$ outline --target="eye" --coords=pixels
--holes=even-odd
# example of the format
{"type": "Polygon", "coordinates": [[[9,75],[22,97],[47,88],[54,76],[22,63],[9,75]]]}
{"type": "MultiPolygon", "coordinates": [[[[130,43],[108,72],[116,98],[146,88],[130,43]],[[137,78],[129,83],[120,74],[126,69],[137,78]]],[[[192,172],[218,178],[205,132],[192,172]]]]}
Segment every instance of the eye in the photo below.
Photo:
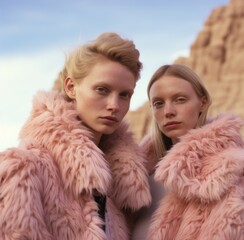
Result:
{"type": "Polygon", "coordinates": [[[184,97],[179,97],[175,99],[176,103],[185,103],[187,99],[184,97]]]}
{"type": "Polygon", "coordinates": [[[134,93],[129,92],[125,91],[127,92],[122,92],[120,93],[120,97],[121,97],[126,100],[130,100],[133,94],[134,93]]]}
{"type": "Polygon", "coordinates": [[[100,94],[105,95],[110,91],[105,87],[97,87],[96,89],[96,93],[97,92],[100,94]]]}
{"type": "Polygon", "coordinates": [[[162,101],[154,101],[152,105],[153,107],[157,109],[163,107],[164,106],[164,102],[162,101]]]}

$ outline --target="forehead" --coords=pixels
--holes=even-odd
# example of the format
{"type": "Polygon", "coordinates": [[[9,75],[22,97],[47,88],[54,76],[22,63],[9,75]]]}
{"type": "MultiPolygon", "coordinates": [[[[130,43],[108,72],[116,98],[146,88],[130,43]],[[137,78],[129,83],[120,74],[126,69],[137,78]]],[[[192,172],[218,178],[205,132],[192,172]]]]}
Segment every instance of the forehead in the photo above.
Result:
{"type": "Polygon", "coordinates": [[[166,96],[174,94],[178,94],[182,93],[187,94],[192,94],[197,95],[191,83],[186,80],[185,79],[173,76],[162,76],[153,83],[150,89],[149,93],[150,99],[154,97],[166,96]]]}
{"type": "Polygon", "coordinates": [[[108,85],[115,86],[122,88],[126,88],[130,89],[135,87],[136,80],[134,76],[131,71],[121,64],[120,63],[109,60],[98,61],[93,67],[87,76],[84,80],[86,80],[83,82],[88,82],[92,84],[95,83],[99,82],[103,82],[108,85]]]}

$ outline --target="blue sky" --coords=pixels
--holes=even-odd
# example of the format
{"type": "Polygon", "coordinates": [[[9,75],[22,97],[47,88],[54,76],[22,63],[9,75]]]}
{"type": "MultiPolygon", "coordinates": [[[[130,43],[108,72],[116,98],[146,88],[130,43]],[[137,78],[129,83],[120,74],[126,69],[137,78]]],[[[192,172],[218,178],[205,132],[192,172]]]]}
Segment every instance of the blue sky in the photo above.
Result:
{"type": "Polygon", "coordinates": [[[0,5],[0,80],[1,84],[0,105],[0,151],[17,145],[18,132],[29,114],[33,97],[38,90],[49,90],[53,85],[55,79],[64,62],[65,53],[77,46],[93,39],[102,32],[114,31],[126,38],[133,40],[141,53],[141,57],[144,67],[131,102],[131,110],[135,110],[147,100],[146,93],[146,87],[151,75],[162,64],[171,63],[179,56],[187,56],[191,45],[213,9],[219,6],[228,4],[228,0],[139,0],[73,0],[69,1],[57,0],[44,0],[40,1],[28,0],[1,0],[0,5]]]}

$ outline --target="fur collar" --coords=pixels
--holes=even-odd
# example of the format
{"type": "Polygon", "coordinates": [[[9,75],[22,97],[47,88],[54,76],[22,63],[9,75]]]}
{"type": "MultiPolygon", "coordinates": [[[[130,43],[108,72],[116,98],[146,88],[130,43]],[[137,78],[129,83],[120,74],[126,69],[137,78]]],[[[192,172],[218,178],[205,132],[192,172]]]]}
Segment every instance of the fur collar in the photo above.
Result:
{"type": "Polygon", "coordinates": [[[123,122],[118,130],[111,135],[104,137],[101,143],[101,150],[90,140],[92,136],[90,131],[82,124],[82,121],[77,118],[78,114],[74,107],[73,103],[65,101],[60,93],[54,92],[46,92],[42,91],[37,94],[33,101],[33,108],[30,116],[20,132],[23,147],[29,142],[39,148],[48,150],[51,156],[59,168],[65,189],[77,197],[82,193],[91,194],[94,188],[102,194],[113,195],[120,207],[128,206],[136,209],[141,207],[150,203],[150,194],[146,176],[146,172],[143,166],[144,159],[139,153],[134,142],[131,134],[127,133],[127,125],[123,122]],[[146,184],[135,200],[132,190],[137,191],[136,186],[131,186],[131,181],[135,181],[140,178],[139,185],[146,184]],[[131,179],[127,179],[128,175],[123,173],[129,171],[131,179]],[[112,177],[115,184],[111,185],[112,177]],[[130,170],[137,168],[135,172],[130,170]]]}
{"type": "Polygon", "coordinates": [[[180,140],[158,164],[155,174],[155,179],[164,183],[167,188],[175,193],[178,197],[187,200],[185,201],[194,200],[204,202],[210,202],[220,200],[240,179],[244,172],[244,157],[243,142],[239,131],[243,123],[239,117],[229,114],[222,114],[201,128],[191,130],[188,134],[184,135],[180,140]]]}

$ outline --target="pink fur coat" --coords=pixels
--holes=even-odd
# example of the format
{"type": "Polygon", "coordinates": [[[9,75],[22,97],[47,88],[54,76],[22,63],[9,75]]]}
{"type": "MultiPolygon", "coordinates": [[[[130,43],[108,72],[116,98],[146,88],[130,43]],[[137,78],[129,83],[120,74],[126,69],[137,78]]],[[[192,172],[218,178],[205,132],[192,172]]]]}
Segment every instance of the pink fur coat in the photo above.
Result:
{"type": "Polygon", "coordinates": [[[243,143],[239,131],[242,124],[241,119],[230,114],[223,114],[201,128],[192,130],[181,139],[158,164],[155,173],[155,180],[161,182],[167,188],[169,192],[161,201],[158,208],[155,212],[151,222],[147,239],[154,240],[244,240],[244,154],[243,143]]]}
{"type": "Polygon", "coordinates": [[[121,209],[128,208],[135,210],[150,204],[151,198],[148,183],[146,170],[143,166],[144,159],[127,128],[126,124],[121,124],[120,128],[111,135],[104,137],[99,148],[90,140],[91,133],[81,123],[77,118],[77,114],[73,104],[66,102],[60,94],[53,92],[39,92],[33,102],[33,109],[29,118],[20,133],[20,144],[18,148],[13,148],[0,153],[0,240],[23,240],[27,239],[38,240],[121,240],[129,239],[127,225],[121,209]],[[106,233],[101,229],[102,220],[99,216],[97,203],[93,199],[93,191],[95,190],[107,196],[106,207],[106,233]]]}

